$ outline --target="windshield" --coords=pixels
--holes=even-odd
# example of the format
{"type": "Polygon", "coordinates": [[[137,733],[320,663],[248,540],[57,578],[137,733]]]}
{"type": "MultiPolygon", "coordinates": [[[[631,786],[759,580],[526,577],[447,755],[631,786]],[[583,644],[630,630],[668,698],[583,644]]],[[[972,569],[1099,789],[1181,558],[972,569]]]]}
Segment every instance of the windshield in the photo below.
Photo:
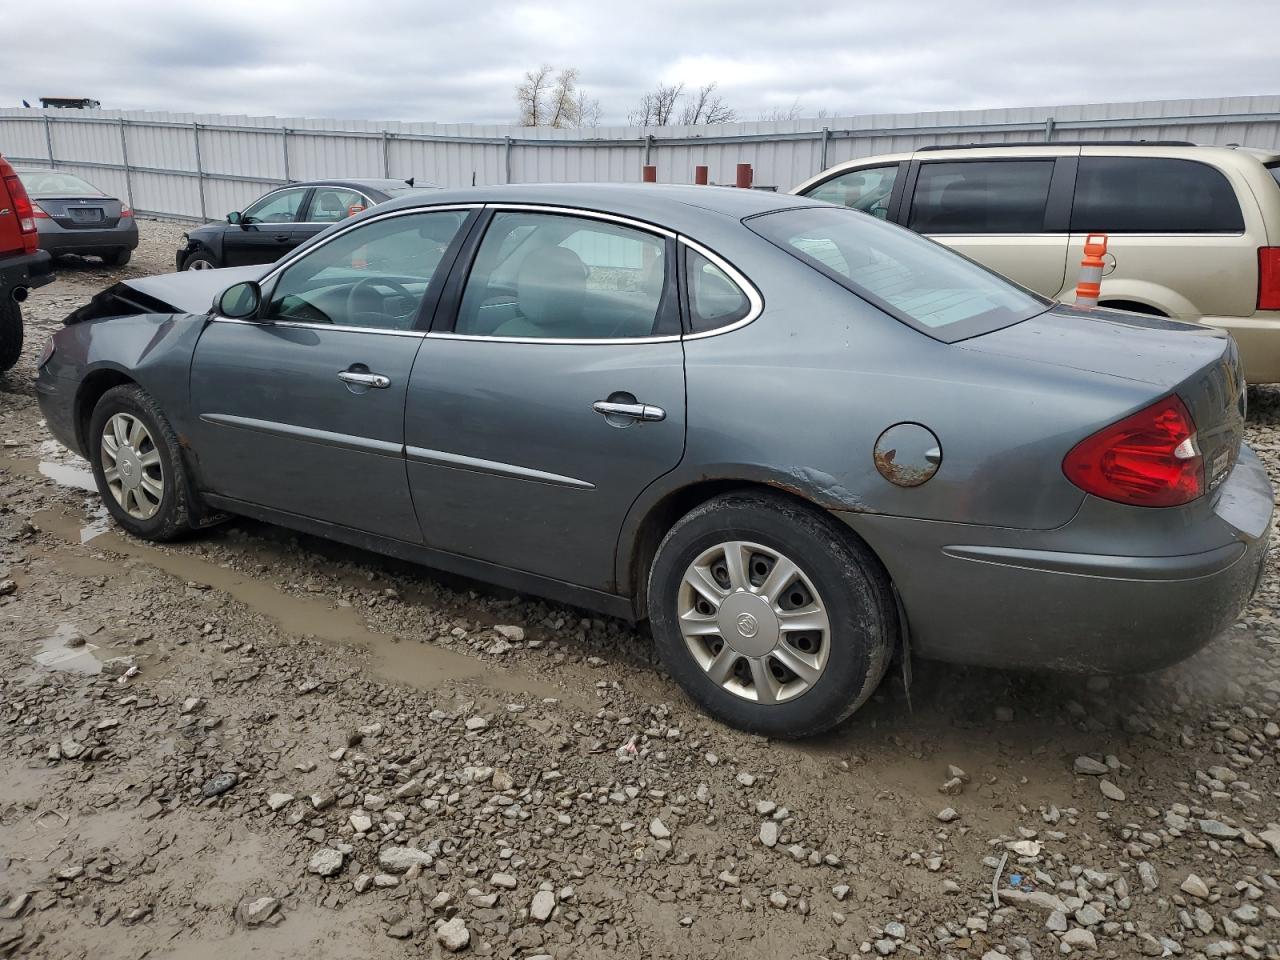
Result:
{"type": "Polygon", "coordinates": [[[846,208],[824,206],[795,209],[751,217],[744,223],[755,232],[906,324],[947,343],[1014,324],[1045,311],[1051,303],[953,252],[906,229],[846,208]]]}
{"type": "Polygon", "coordinates": [[[21,171],[18,176],[28,193],[33,197],[59,198],[63,197],[102,196],[102,191],[78,177],[65,173],[50,171],[21,171]]]}

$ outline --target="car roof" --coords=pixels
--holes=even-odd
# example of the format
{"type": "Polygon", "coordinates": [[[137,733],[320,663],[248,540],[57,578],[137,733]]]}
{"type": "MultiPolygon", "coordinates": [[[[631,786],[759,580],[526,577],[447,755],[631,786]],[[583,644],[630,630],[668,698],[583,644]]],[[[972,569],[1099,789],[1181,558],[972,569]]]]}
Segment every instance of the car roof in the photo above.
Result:
{"type": "MultiPolygon", "coordinates": [[[[640,183],[531,183],[448,189],[432,193],[429,204],[466,203],[519,203],[574,208],[625,216],[678,230],[686,224],[704,221],[708,212],[739,220],[753,215],[801,206],[826,205],[821,202],[770,191],[713,186],[640,183]]],[[[396,198],[378,208],[380,212],[422,205],[424,197],[406,196],[396,198]]]]}
{"type": "Polygon", "coordinates": [[[416,182],[411,189],[404,179],[374,178],[325,178],[306,181],[297,181],[279,185],[269,192],[287,188],[332,187],[349,188],[368,191],[369,190],[384,192],[391,190],[432,190],[439,189],[438,185],[427,182],[416,182]]]}

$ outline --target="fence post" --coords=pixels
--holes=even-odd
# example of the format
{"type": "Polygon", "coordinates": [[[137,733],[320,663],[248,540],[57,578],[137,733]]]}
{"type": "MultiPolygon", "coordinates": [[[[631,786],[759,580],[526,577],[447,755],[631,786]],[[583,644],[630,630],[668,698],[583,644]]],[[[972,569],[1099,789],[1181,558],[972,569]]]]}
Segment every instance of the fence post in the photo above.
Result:
{"type": "Polygon", "coordinates": [[[51,119],[47,113],[44,113],[43,118],[49,162],[51,167],[56,167],[57,162],[54,155],[54,150],[51,131],[51,119]]]}
{"type": "Polygon", "coordinates": [[[201,124],[193,121],[192,125],[194,141],[194,149],[199,196],[201,221],[208,221],[207,214],[203,167],[201,155],[199,130],[201,124]]]}
{"type": "Polygon", "coordinates": [[[646,134],[645,140],[643,165],[647,166],[651,165],[651,155],[656,146],[655,137],[651,134],[646,134]]]}
{"type": "Polygon", "coordinates": [[[1045,120],[1045,141],[1048,142],[1052,141],[1055,130],[1055,118],[1051,116],[1045,120]]]}
{"type": "Polygon", "coordinates": [[[387,179],[391,178],[390,150],[391,136],[390,132],[384,130],[382,133],[383,145],[383,176],[387,179]]]}
{"type": "Polygon", "coordinates": [[[134,206],[134,199],[127,143],[126,122],[125,118],[121,117],[119,121],[120,140],[126,185],[126,194],[130,208],[134,206]]]}
{"type": "Polygon", "coordinates": [[[504,183],[511,184],[511,164],[512,138],[508,136],[504,138],[504,183]]]}
{"type": "Polygon", "coordinates": [[[285,126],[281,128],[284,178],[286,182],[291,181],[290,168],[290,160],[288,142],[289,128],[285,126]]]}
{"type": "Polygon", "coordinates": [[[830,128],[825,126],[822,129],[820,157],[820,168],[819,172],[826,170],[829,165],[828,160],[828,149],[830,137],[830,128]]]}

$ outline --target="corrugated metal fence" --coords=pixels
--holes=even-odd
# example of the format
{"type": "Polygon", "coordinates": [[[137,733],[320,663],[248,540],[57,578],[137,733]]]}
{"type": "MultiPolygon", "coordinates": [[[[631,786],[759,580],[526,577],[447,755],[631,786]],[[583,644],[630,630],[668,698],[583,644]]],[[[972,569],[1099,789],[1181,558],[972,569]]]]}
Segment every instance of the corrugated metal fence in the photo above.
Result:
{"type": "Polygon", "coordinates": [[[447,186],[538,181],[639,181],[643,164],[656,163],[659,181],[692,182],[695,164],[708,164],[713,182],[732,182],[735,163],[753,163],[756,183],[785,190],[834,163],[861,156],[912,150],[921,146],[979,142],[1168,139],[1280,149],[1280,96],[1249,97],[882,115],[693,127],[605,127],[574,130],[447,124],[322,120],[142,112],[0,109],[0,152],[18,163],[57,167],[77,174],[130,201],[139,212],[192,220],[217,219],[279,183],[327,177],[414,177],[447,186]]]}

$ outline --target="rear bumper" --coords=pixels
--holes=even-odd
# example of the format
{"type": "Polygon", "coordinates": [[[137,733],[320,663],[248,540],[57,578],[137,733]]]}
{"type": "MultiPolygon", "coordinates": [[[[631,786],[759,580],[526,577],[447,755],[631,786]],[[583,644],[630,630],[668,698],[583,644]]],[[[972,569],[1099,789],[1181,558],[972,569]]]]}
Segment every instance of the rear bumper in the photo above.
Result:
{"type": "Polygon", "coordinates": [[[1275,498],[1263,466],[1246,446],[1237,465],[1220,490],[1210,519],[1205,521],[1218,541],[1195,553],[1166,556],[1124,556],[1054,550],[1055,531],[1029,536],[1019,531],[852,514],[840,516],[879,553],[903,599],[914,653],[947,661],[1005,668],[1044,668],[1087,673],[1138,673],[1170,665],[1196,652],[1235,620],[1261,580],[1275,498]]]}
{"type": "Polygon", "coordinates": [[[1280,383],[1280,311],[1259,311],[1249,316],[1237,317],[1204,316],[1199,319],[1200,323],[1230,332],[1238,345],[1246,381],[1251,384],[1280,383]]]}
{"type": "Polygon", "coordinates": [[[51,282],[54,278],[50,253],[38,249],[35,253],[0,257],[0,296],[8,296],[11,291],[18,288],[36,288],[51,282]]]}
{"type": "Polygon", "coordinates": [[[126,249],[135,250],[139,241],[138,230],[134,218],[126,218],[114,226],[97,229],[68,229],[46,220],[38,221],[39,241],[41,248],[53,255],[65,253],[126,249]]]}

